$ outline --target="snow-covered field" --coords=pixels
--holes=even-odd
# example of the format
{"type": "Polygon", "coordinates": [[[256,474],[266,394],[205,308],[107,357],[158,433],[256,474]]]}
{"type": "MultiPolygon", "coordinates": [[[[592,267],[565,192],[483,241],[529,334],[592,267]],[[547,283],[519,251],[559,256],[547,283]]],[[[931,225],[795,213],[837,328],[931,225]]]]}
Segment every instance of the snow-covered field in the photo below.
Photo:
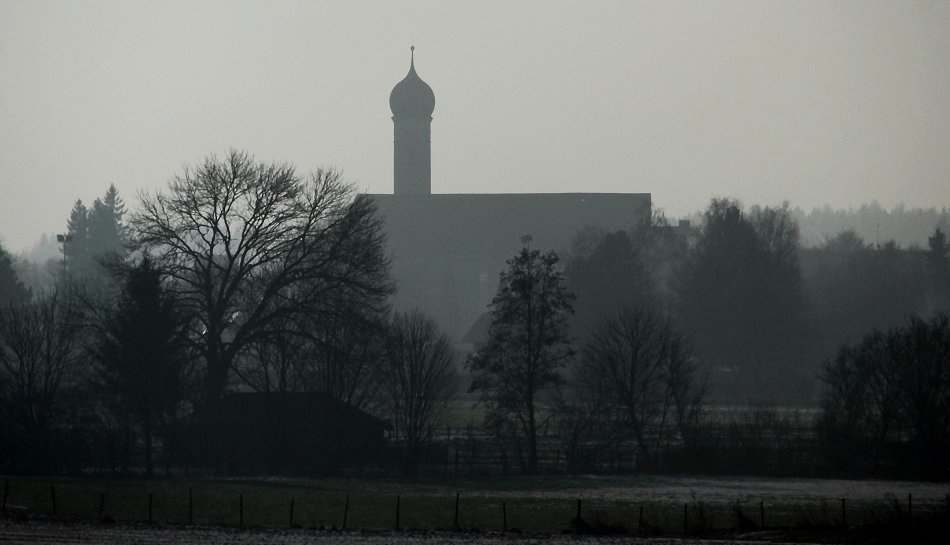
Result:
{"type": "Polygon", "coordinates": [[[909,493],[922,502],[943,502],[950,493],[950,483],[934,483],[909,481],[775,478],[731,476],[723,477],[664,475],[580,475],[582,476],[517,477],[482,479],[461,479],[450,482],[409,482],[394,480],[316,480],[271,478],[260,481],[277,485],[285,484],[344,490],[370,489],[390,494],[429,494],[438,496],[453,495],[458,491],[470,496],[549,499],[595,499],[611,501],[684,503],[698,499],[710,503],[734,502],[738,499],[778,500],[784,503],[813,503],[819,499],[836,500],[843,497],[853,500],[905,499],[909,493]]]}
{"type": "MultiPolygon", "coordinates": [[[[542,476],[483,479],[405,481],[396,479],[283,479],[279,478],[204,480],[163,479],[134,481],[11,479],[7,507],[24,512],[52,513],[54,496],[57,515],[95,522],[100,516],[126,523],[147,521],[176,524],[192,522],[201,527],[245,527],[263,529],[259,539],[284,539],[284,535],[296,536],[295,530],[277,531],[292,525],[310,529],[331,528],[376,532],[397,527],[423,532],[458,528],[488,533],[515,528],[525,533],[553,535],[570,528],[577,513],[577,500],[581,500],[581,519],[597,526],[621,527],[631,534],[669,535],[686,532],[786,527],[850,525],[905,520],[910,505],[916,521],[949,511],[950,484],[884,481],[665,476],[542,476]]],[[[379,534],[347,534],[348,542],[375,543],[379,534]]],[[[208,532],[228,535],[229,530],[177,527],[173,532],[208,532]]],[[[445,534],[438,542],[463,542],[469,534],[445,534]]],[[[89,531],[113,531],[95,524],[75,527],[89,531]]],[[[339,534],[311,534],[330,544],[339,534]]],[[[403,542],[404,534],[393,534],[380,542],[403,542]]]]}
{"type": "Polygon", "coordinates": [[[525,536],[492,534],[364,532],[329,532],[325,531],[257,529],[244,530],[213,527],[114,525],[83,523],[64,523],[53,521],[26,521],[14,522],[6,518],[0,518],[0,542],[14,544],[85,545],[91,543],[106,545],[179,545],[194,544],[207,545],[242,544],[267,545],[434,545],[438,544],[497,545],[615,545],[624,544],[647,545],[735,545],[753,543],[743,540],[664,539],[654,538],[639,539],[625,538],[572,536],[525,536]]]}

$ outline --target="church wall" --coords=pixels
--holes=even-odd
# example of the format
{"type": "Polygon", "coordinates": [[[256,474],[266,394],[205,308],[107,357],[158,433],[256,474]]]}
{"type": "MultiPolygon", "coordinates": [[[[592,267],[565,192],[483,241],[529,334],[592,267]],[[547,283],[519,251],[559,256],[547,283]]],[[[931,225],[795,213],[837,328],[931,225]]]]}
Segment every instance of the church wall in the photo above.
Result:
{"type": "Polygon", "coordinates": [[[560,252],[568,247],[575,233],[587,225],[609,230],[628,229],[651,216],[650,194],[561,193],[557,194],[450,194],[417,196],[413,195],[372,195],[383,218],[393,262],[393,275],[399,290],[394,301],[398,309],[417,308],[435,317],[446,332],[458,342],[482,313],[496,292],[499,275],[511,258],[521,249],[523,235],[531,235],[531,247],[543,251],[554,250],[560,252]]]}

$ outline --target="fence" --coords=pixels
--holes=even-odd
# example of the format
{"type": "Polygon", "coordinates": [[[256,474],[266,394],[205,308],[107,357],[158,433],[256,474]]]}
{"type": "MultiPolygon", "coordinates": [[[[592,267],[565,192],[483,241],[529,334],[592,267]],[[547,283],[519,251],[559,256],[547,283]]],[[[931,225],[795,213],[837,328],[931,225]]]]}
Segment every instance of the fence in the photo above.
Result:
{"type": "Polygon", "coordinates": [[[815,498],[810,501],[785,502],[744,497],[732,503],[705,503],[700,496],[687,503],[605,499],[601,498],[525,497],[508,493],[499,495],[426,493],[417,490],[404,494],[374,493],[370,491],[342,492],[303,487],[236,483],[205,483],[189,485],[175,481],[151,481],[116,483],[4,479],[3,511],[26,510],[86,520],[252,527],[291,527],[337,529],[472,530],[501,532],[556,533],[564,531],[596,532],[607,531],[636,535],[699,534],[720,530],[809,526],[843,527],[851,525],[886,522],[905,525],[947,514],[948,505],[934,501],[914,503],[913,497],[872,500],[849,500],[845,498],[815,498]]]}
{"type": "MultiPolygon", "coordinates": [[[[686,449],[676,433],[661,437],[655,430],[647,430],[647,438],[653,456],[653,460],[641,460],[637,442],[631,438],[580,442],[569,445],[566,440],[544,429],[537,439],[538,469],[545,473],[567,473],[575,471],[606,473],[626,473],[640,471],[695,471],[700,468],[713,473],[732,474],[741,473],[808,476],[817,472],[818,441],[810,423],[791,426],[778,432],[771,429],[739,430],[725,423],[718,422],[705,429],[701,439],[686,449]],[[699,466],[695,459],[703,460],[699,466]]],[[[499,437],[479,427],[468,426],[463,428],[437,427],[430,431],[431,447],[424,457],[422,472],[429,475],[462,476],[507,475],[520,472],[527,460],[527,441],[521,436],[499,437]]],[[[399,437],[390,436],[396,448],[401,444],[399,437]]]]}

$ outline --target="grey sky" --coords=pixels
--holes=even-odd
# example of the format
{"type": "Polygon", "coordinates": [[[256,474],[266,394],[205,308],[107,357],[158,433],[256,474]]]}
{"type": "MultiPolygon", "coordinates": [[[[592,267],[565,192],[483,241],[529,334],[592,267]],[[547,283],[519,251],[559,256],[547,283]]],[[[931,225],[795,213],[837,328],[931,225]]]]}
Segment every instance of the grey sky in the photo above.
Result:
{"type": "Polygon", "coordinates": [[[437,95],[432,133],[433,192],[653,192],[654,203],[675,217],[702,208],[712,196],[735,196],[747,203],[774,203],[785,199],[805,208],[826,203],[843,208],[876,199],[885,205],[949,206],[950,195],[950,2],[795,1],[781,2],[236,2],[0,2],[0,239],[13,250],[26,248],[44,232],[61,231],[74,200],[92,201],[114,182],[132,207],[139,189],[159,188],[185,165],[233,147],[249,150],[262,160],[288,160],[304,171],[334,165],[366,191],[392,192],[392,129],[387,95],[408,69],[410,42],[416,45],[417,70],[437,95]]]}

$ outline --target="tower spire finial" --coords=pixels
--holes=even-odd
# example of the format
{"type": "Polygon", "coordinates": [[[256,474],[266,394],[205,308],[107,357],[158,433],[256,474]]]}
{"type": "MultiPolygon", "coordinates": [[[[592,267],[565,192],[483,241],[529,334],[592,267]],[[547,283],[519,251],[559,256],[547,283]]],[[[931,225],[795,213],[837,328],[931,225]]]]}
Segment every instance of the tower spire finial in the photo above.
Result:
{"type": "Polygon", "coordinates": [[[414,45],[412,45],[410,46],[411,56],[411,67],[414,67],[414,49],[415,49],[414,45]]]}

